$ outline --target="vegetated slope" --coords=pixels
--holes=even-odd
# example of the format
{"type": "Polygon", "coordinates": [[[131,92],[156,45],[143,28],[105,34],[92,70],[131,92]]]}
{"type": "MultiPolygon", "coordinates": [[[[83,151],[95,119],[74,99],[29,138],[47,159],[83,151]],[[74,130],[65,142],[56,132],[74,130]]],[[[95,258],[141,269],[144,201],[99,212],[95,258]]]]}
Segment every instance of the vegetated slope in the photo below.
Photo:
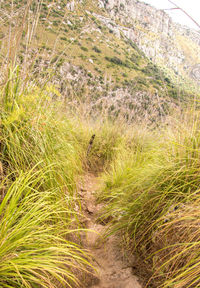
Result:
{"type": "Polygon", "coordinates": [[[4,13],[3,24],[1,31],[1,62],[5,63],[6,59],[11,58],[15,59],[15,55],[23,67],[24,78],[26,78],[26,71],[32,70],[32,78],[40,83],[49,79],[58,86],[63,96],[75,104],[79,101],[86,103],[85,114],[89,113],[95,116],[96,111],[106,110],[109,114],[117,115],[121,114],[132,121],[139,115],[143,118],[151,114],[151,119],[163,116],[169,108],[174,106],[179,99],[184,100],[187,94],[181,86],[177,88],[172,78],[147,58],[134,41],[125,32],[120,30],[118,34],[115,33],[115,26],[112,22],[110,14],[95,1],[72,2],[62,1],[45,1],[37,3],[33,1],[28,7],[20,1],[15,1],[13,7],[7,2],[2,2],[1,9],[4,13]],[[10,43],[9,37],[16,39],[10,43]]]}
{"type": "MultiPolygon", "coordinates": [[[[49,96],[52,92],[60,98],[60,93],[49,84],[40,88],[28,85],[24,87],[23,82],[19,77],[19,68],[17,67],[13,70],[9,69],[8,81],[1,91],[0,96],[0,123],[1,127],[0,142],[0,215],[1,219],[0,228],[0,284],[2,288],[11,287],[89,287],[85,283],[92,274],[86,277],[87,272],[93,270],[91,266],[92,259],[80,244],[82,238],[86,232],[85,230],[83,212],[81,205],[80,196],[77,192],[77,179],[88,170],[95,172],[108,168],[110,163],[115,157],[115,153],[121,146],[123,142],[122,132],[124,128],[113,125],[105,118],[95,122],[82,121],[81,115],[75,118],[70,115],[69,111],[63,108],[62,101],[53,99],[49,96]],[[96,133],[95,143],[92,147],[92,151],[88,152],[89,139],[96,133]]],[[[128,269],[128,278],[136,281],[128,269]]],[[[123,269],[123,278],[127,276],[123,269]]]]}
{"type": "MultiPolygon", "coordinates": [[[[200,80],[197,73],[195,78],[194,68],[200,63],[200,35],[199,31],[190,28],[173,22],[169,15],[162,10],[159,10],[151,6],[140,1],[135,0],[131,1],[127,0],[111,0],[105,1],[103,0],[98,3],[107,10],[113,22],[107,22],[116,34],[120,31],[123,31],[128,38],[135,42],[138,46],[145,54],[149,58],[162,67],[175,78],[181,80],[181,76],[185,79],[192,78],[198,82],[200,80]]],[[[101,19],[106,23],[106,20],[101,19]]]]}
{"type": "Polygon", "coordinates": [[[118,151],[109,171],[103,175],[104,185],[104,193],[101,189],[98,194],[99,200],[105,206],[102,210],[101,221],[108,224],[110,228],[107,233],[108,237],[116,234],[122,238],[124,255],[129,259],[132,253],[137,253],[138,263],[131,266],[136,274],[138,273],[144,282],[144,287],[177,287],[184,288],[189,287],[198,288],[200,284],[199,274],[200,266],[199,250],[200,246],[199,205],[199,136],[199,112],[191,110],[181,116],[172,118],[162,131],[155,129],[151,131],[141,126],[130,127],[130,132],[126,131],[129,140],[124,147],[118,151]]]}
{"type": "Polygon", "coordinates": [[[91,12],[108,14],[91,2],[81,3],[74,14],[73,3],[58,2],[54,3],[34,2],[25,2],[1,3],[4,25],[1,36],[1,79],[4,84],[1,91],[0,122],[1,127],[0,140],[0,218],[0,245],[0,283],[2,287],[53,287],[78,285],[77,274],[82,277],[89,264],[89,256],[75,243],[79,242],[82,225],[80,221],[81,207],[76,188],[76,179],[86,167],[94,172],[106,169],[104,176],[104,189],[99,198],[106,206],[99,221],[110,224],[109,233],[120,233],[127,249],[123,250],[126,256],[135,250],[142,264],[147,287],[199,287],[199,142],[199,113],[193,110],[178,118],[178,112],[174,121],[169,118],[162,122],[162,131],[151,126],[147,129],[149,123],[144,116],[151,120],[157,120],[158,127],[168,105],[176,103],[177,89],[163,73],[145,57],[135,44],[122,35],[120,39],[115,36],[112,29],[104,28],[91,12]],[[133,121],[138,113],[144,121],[145,127],[123,123],[120,118],[114,124],[102,117],[83,122],[84,116],[92,113],[94,119],[96,106],[106,116],[122,114],[133,121]],[[81,119],[66,117],[66,105],[71,110],[70,99],[81,119]],[[94,133],[96,137],[91,150],[87,156],[88,143],[94,133]],[[21,66],[10,69],[9,65],[21,62],[21,66]],[[67,43],[65,52],[63,47],[67,43]],[[85,102],[85,106],[79,104],[85,102]]]}
{"type": "Polygon", "coordinates": [[[82,170],[82,150],[74,136],[74,127],[66,117],[62,117],[60,106],[49,103],[49,90],[29,87],[21,87],[22,82],[18,75],[17,68],[9,74],[9,79],[0,92],[0,123],[1,127],[0,140],[0,216],[1,220],[0,227],[0,287],[69,287],[76,284],[80,286],[77,270],[81,276],[89,266],[88,255],[80,247],[75,239],[79,229],[78,213],[74,210],[78,203],[75,193],[75,178],[82,170]]]}
{"type": "MultiPolygon", "coordinates": [[[[136,264],[130,261],[130,268],[136,269],[137,273],[144,271],[141,277],[148,287],[168,287],[177,285],[182,288],[190,287],[195,288],[199,287],[199,144],[199,112],[189,111],[183,115],[176,113],[176,118],[168,120],[161,130],[136,124],[128,125],[120,120],[113,123],[104,118],[84,122],[81,114],[79,120],[67,116],[61,101],[52,100],[49,96],[52,92],[60,96],[59,92],[49,84],[41,89],[29,85],[24,88],[22,80],[18,78],[18,69],[15,74],[10,73],[7,84],[1,92],[0,175],[1,179],[0,190],[0,215],[2,220],[0,224],[0,283],[3,288],[8,286],[23,287],[74,287],[84,285],[84,281],[77,283],[77,276],[82,278],[90,260],[87,254],[75,243],[79,242],[83,221],[79,196],[76,192],[76,181],[85,168],[94,172],[106,169],[103,175],[104,187],[99,192],[98,198],[105,206],[99,219],[100,223],[110,225],[107,236],[117,233],[121,236],[124,256],[130,258],[131,253],[137,252],[140,261],[136,264]],[[89,139],[96,134],[91,151],[87,156],[89,139]]],[[[135,281],[131,275],[131,270],[127,268],[128,277],[135,281]]],[[[120,282],[127,276],[122,273],[120,282]]],[[[107,280],[111,279],[110,274],[106,274],[107,280]]]]}

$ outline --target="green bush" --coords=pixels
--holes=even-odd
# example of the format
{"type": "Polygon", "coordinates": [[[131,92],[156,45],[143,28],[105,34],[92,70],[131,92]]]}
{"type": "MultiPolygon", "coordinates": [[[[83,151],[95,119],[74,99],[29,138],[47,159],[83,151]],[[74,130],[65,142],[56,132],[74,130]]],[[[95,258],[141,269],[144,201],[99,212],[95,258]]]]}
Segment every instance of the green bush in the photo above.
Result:
{"type": "Polygon", "coordinates": [[[98,47],[94,46],[92,49],[97,53],[101,53],[101,51],[98,47]]]}
{"type": "Polygon", "coordinates": [[[83,51],[87,52],[88,50],[88,48],[82,46],[80,47],[83,51]]]}

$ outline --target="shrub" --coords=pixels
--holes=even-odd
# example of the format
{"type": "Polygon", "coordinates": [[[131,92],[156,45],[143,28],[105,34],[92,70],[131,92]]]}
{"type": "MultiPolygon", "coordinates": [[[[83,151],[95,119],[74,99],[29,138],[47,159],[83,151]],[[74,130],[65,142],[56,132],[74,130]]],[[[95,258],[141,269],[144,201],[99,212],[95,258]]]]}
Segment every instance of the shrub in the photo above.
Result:
{"type": "Polygon", "coordinates": [[[97,53],[101,53],[101,51],[98,47],[94,46],[92,49],[97,53]]]}
{"type": "Polygon", "coordinates": [[[110,57],[106,56],[105,59],[108,61],[113,63],[117,65],[123,65],[124,64],[122,60],[119,58],[115,56],[114,57],[110,57]]]}
{"type": "Polygon", "coordinates": [[[68,40],[65,36],[61,36],[60,39],[65,41],[69,41],[68,40]]]}
{"type": "Polygon", "coordinates": [[[82,46],[80,47],[83,51],[87,52],[88,50],[88,48],[82,46]]]}

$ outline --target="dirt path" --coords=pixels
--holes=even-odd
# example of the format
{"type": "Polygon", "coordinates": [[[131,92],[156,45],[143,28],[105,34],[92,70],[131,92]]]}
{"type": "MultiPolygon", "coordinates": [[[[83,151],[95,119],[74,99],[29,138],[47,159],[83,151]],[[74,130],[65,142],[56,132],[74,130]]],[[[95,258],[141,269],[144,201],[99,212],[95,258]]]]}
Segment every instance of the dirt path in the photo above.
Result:
{"type": "Polygon", "coordinates": [[[97,215],[99,210],[101,206],[96,204],[94,194],[97,189],[99,185],[98,178],[90,174],[85,176],[83,181],[81,185],[79,194],[82,199],[82,205],[86,220],[85,219],[86,227],[92,231],[87,232],[86,240],[84,238],[84,246],[86,246],[94,257],[94,265],[97,270],[97,276],[92,279],[87,283],[85,288],[91,287],[92,288],[143,288],[138,282],[137,277],[132,274],[131,264],[123,260],[120,250],[117,245],[118,242],[116,236],[111,236],[105,240],[102,236],[106,228],[106,226],[97,223],[97,215]]]}

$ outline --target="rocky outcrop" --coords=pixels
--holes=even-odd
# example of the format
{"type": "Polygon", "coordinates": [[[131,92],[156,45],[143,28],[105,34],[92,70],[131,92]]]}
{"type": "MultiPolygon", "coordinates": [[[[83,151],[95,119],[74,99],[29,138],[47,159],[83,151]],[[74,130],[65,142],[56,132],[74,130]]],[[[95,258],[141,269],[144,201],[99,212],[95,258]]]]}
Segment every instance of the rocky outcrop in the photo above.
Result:
{"type": "Polygon", "coordinates": [[[96,15],[101,21],[119,37],[121,31],[129,39],[135,42],[138,46],[145,54],[149,58],[154,62],[163,66],[166,66],[171,69],[177,74],[184,76],[189,76],[196,80],[198,73],[195,73],[195,77],[193,77],[194,73],[190,73],[193,69],[200,61],[200,33],[196,31],[172,22],[172,18],[162,10],[158,10],[151,6],[142,2],[135,0],[99,0],[99,6],[105,8],[109,14],[111,18],[96,15]],[[194,52],[194,54],[187,55],[187,54],[184,48],[184,43],[188,44],[188,40],[190,42],[194,52]]]}

